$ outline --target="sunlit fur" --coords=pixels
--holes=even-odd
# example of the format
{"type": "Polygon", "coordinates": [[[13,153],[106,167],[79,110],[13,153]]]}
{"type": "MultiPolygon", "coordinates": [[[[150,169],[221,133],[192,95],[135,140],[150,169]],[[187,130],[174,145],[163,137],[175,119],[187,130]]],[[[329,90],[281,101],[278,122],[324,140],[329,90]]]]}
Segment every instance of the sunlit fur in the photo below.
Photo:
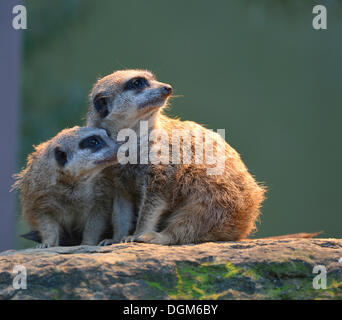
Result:
{"type": "Polygon", "coordinates": [[[103,169],[114,162],[116,148],[114,143],[107,135],[105,130],[85,127],[75,127],[70,129],[66,129],[50,140],[35,147],[35,151],[28,156],[26,168],[21,171],[16,177],[15,189],[20,189],[23,217],[33,229],[39,231],[42,237],[42,247],[55,246],[59,244],[60,233],[75,238],[74,233],[81,233],[82,244],[97,245],[107,227],[111,225],[111,219],[113,192],[113,188],[111,180],[107,178],[103,169]],[[93,135],[98,135],[107,143],[106,147],[94,153],[87,149],[79,149],[79,143],[82,139],[93,135]],[[68,161],[64,166],[60,166],[55,158],[55,147],[67,153],[68,161]],[[108,160],[98,165],[98,161],[108,160]]]}
{"type": "MultiPolygon", "coordinates": [[[[115,240],[136,241],[160,244],[182,244],[223,240],[238,240],[247,237],[255,228],[255,224],[261,204],[264,200],[265,188],[258,184],[249,172],[236,151],[219,137],[218,143],[224,144],[225,156],[225,170],[221,175],[211,176],[207,174],[208,165],[202,164],[130,165],[132,164],[113,166],[113,171],[116,188],[117,203],[124,203],[124,206],[117,204],[114,208],[114,226],[117,231],[115,240]],[[120,224],[125,220],[125,226],[120,224]]],[[[125,70],[116,72],[99,80],[95,85],[90,95],[91,101],[97,94],[102,93],[110,97],[109,112],[107,117],[101,118],[92,105],[89,109],[88,125],[104,128],[115,138],[120,129],[131,128],[135,130],[139,138],[139,124],[140,120],[147,120],[149,124],[149,129],[162,128],[168,132],[170,138],[172,129],[196,129],[204,132],[208,130],[195,122],[169,118],[161,112],[167,101],[167,97],[156,106],[152,105],[145,113],[137,107],[145,99],[149,99],[152,91],[160,89],[164,84],[156,81],[151,73],[143,70],[125,70]],[[148,78],[151,82],[151,87],[140,93],[122,91],[123,83],[134,76],[140,76],[148,78]]]]}

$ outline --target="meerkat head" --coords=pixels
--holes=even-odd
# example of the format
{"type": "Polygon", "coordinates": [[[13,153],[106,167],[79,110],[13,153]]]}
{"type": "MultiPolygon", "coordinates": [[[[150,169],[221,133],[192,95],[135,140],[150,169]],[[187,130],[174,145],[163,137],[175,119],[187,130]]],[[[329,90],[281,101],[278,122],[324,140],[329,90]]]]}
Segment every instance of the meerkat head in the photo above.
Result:
{"type": "Polygon", "coordinates": [[[51,161],[55,163],[59,172],[76,179],[89,176],[100,171],[106,167],[116,163],[117,159],[117,151],[118,147],[114,141],[110,139],[104,129],[85,127],[75,127],[70,129],[66,129],[59,133],[56,137],[51,140],[51,144],[48,151],[48,156],[52,158],[51,161]]]}
{"type": "Polygon", "coordinates": [[[110,131],[125,128],[132,128],[139,120],[147,120],[159,111],[166,103],[172,92],[172,87],[168,84],[157,81],[152,73],[148,71],[138,70],[124,70],[117,71],[99,80],[92,89],[90,96],[91,104],[90,111],[88,115],[88,125],[100,126],[110,131]]]}
{"type": "Polygon", "coordinates": [[[28,156],[26,168],[14,176],[16,180],[11,190],[20,190],[27,194],[36,190],[43,190],[55,185],[60,181],[73,184],[81,180],[87,180],[98,173],[105,168],[116,163],[117,163],[117,151],[119,146],[109,137],[104,129],[85,127],[74,127],[62,131],[53,138],[36,146],[35,151],[28,156]]]}

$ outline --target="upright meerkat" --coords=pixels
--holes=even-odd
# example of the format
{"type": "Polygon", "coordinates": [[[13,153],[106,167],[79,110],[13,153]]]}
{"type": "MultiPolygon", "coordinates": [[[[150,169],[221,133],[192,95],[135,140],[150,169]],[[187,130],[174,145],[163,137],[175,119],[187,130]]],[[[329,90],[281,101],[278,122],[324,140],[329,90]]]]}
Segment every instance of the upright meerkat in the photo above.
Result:
{"type": "MultiPolygon", "coordinates": [[[[259,185],[248,171],[238,153],[217,134],[213,133],[216,140],[214,148],[217,153],[223,145],[224,168],[220,174],[208,175],[208,163],[175,164],[171,162],[164,164],[118,164],[113,167],[114,181],[116,185],[113,214],[114,238],[105,242],[108,244],[122,240],[162,244],[182,244],[224,240],[237,240],[245,238],[254,228],[261,204],[264,199],[265,189],[259,185]]],[[[147,121],[148,135],[155,129],[164,129],[170,138],[173,130],[187,130],[211,135],[211,131],[194,122],[168,118],[162,111],[172,92],[171,86],[157,81],[151,72],[140,70],[125,70],[115,72],[99,80],[94,86],[90,95],[91,104],[86,125],[105,129],[115,139],[120,131],[127,128],[133,129],[141,146],[141,141],[148,138],[141,134],[140,125],[141,121],[147,121]]],[[[155,142],[150,140],[149,145],[152,149],[155,142]]],[[[171,151],[172,145],[171,138],[168,143],[171,151]]],[[[189,151],[194,153],[194,144],[189,151]]]]}
{"type": "Polygon", "coordinates": [[[35,151],[28,156],[27,165],[25,169],[17,175],[17,180],[13,187],[20,190],[23,216],[32,228],[39,233],[42,239],[41,248],[60,245],[60,236],[75,240],[80,233],[82,244],[97,245],[111,225],[113,190],[112,180],[106,176],[106,168],[116,162],[117,145],[107,136],[106,131],[102,129],[83,127],[75,127],[70,129],[66,129],[50,140],[35,147],[35,151]]]}

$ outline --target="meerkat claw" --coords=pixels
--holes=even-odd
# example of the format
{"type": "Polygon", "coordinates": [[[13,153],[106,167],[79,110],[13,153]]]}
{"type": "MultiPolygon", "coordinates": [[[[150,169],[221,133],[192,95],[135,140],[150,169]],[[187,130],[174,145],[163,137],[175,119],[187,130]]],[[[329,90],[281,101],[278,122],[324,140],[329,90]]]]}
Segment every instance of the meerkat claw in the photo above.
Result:
{"type": "Polygon", "coordinates": [[[166,245],[164,244],[169,244],[169,239],[164,235],[160,233],[152,231],[152,232],[145,233],[138,236],[136,239],[137,242],[141,242],[155,244],[161,244],[166,245]]]}
{"type": "Polygon", "coordinates": [[[98,245],[99,246],[108,246],[113,244],[116,243],[113,239],[105,239],[101,241],[98,245]]]}
{"type": "Polygon", "coordinates": [[[39,244],[35,247],[38,249],[50,248],[51,247],[50,244],[42,243],[40,244],[39,244]]]}
{"type": "Polygon", "coordinates": [[[124,237],[121,241],[121,243],[129,243],[134,242],[136,237],[132,235],[133,236],[128,236],[124,237]]]}
{"type": "Polygon", "coordinates": [[[151,241],[155,240],[156,238],[155,232],[150,232],[142,234],[137,237],[136,241],[141,242],[149,243],[151,241]]]}

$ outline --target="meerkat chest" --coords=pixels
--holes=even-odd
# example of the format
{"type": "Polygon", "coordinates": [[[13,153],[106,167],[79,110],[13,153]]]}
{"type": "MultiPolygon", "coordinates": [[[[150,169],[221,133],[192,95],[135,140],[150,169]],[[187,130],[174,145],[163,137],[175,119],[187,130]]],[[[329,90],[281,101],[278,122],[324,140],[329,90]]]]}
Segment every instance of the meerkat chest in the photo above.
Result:
{"type": "Polygon", "coordinates": [[[63,213],[60,217],[60,222],[64,229],[69,231],[70,232],[73,230],[83,230],[87,221],[89,217],[91,205],[89,202],[87,204],[80,202],[78,206],[74,203],[70,203],[66,205],[63,211],[63,213]]]}
{"type": "Polygon", "coordinates": [[[140,193],[140,186],[142,181],[144,177],[144,174],[146,170],[146,165],[125,164],[127,165],[116,165],[113,171],[113,176],[115,181],[115,185],[119,188],[133,195],[140,193]]]}
{"type": "Polygon", "coordinates": [[[84,225],[86,221],[92,206],[94,202],[93,186],[83,185],[72,188],[63,189],[63,193],[57,193],[57,201],[60,205],[60,219],[62,224],[66,226],[77,225],[84,225]]]}

